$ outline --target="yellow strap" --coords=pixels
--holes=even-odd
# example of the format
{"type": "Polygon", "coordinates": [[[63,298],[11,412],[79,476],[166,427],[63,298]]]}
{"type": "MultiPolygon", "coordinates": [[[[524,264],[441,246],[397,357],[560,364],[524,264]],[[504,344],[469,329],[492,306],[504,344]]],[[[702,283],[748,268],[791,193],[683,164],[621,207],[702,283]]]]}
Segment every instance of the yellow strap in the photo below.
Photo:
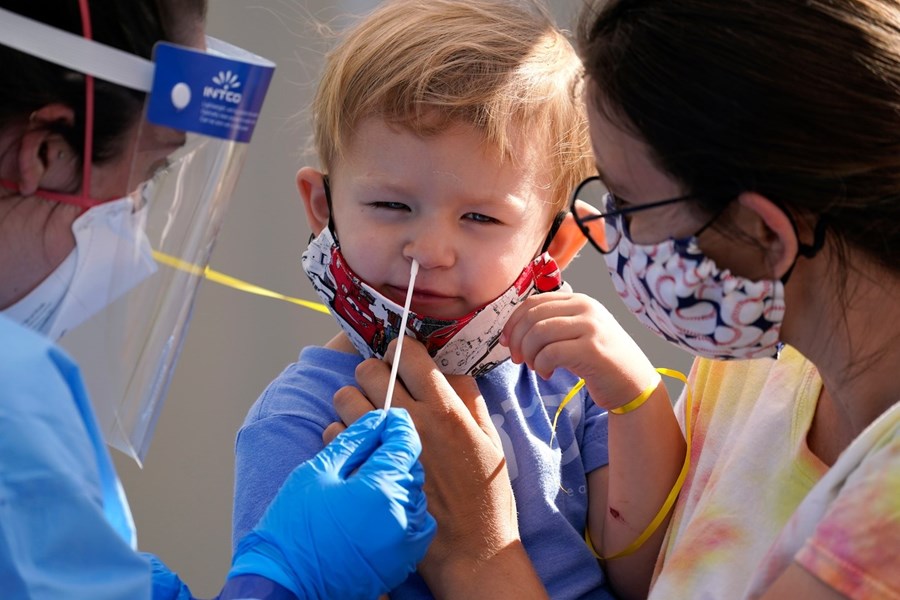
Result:
{"type": "Polygon", "coordinates": [[[658,378],[655,381],[641,392],[641,394],[626,404],[614,409],[610,409],[608,412],[619,415],[626,414],[635,410],[641,406],[645,402],[649,399],[658,387],[662,379],[658,378]]]}
{"type": "Polygon", "coordinates": [[[196,265],[167,254],[154,250],[153,255],[155,260],[162,264],[196,276],[201,276],[215,283],[248,293],[285,301],[326,314],[330,314],[329,309],[323,304],[309,301],[284,295],[244,281],[206,267],[202,268],[196,265]]]}
{"type": "Polygon", "coordinates": [[[587,527],[585,531],[585,539],[594,556],[600,560],[610,560],[630,555],[642,546],[645,541],[654,533],[670,511],[682,488],[690,466],[691,442],[691,427],[690,423],[692,400],[690,390],[686,376],[679,371],[663,368],[656,368],[659,373],[682,381],[685,385],[685,436],[686,446],[684,463],[676,481],[659,511],[647,527],[634,541],[621,551],[607,557],[600,556],[593,547],[587,527]]]}
{"type": "MultiPolygon", "coordinates": [[[[658,378],[654,383],[649,386],[635,399],[616,409],[612,409],[608,411],[617,414],[624,414],[636,409],[646,401],[658,387],[660,381],[658,378]]],[[[559,417],[562,411],[565,407],[585,385],[584,379],[580,378],[563,399],[555,413],[552,425],[552,432],[550,442],[551,446],[554,439],[559,417]]],[[[657,369],[661,373],[667,369],[657,369]]]]}
{"type": "Polygon", "coordinates": [[[578,381],[566,395],[556,411],[552,425],[552,432],[550,441],[550,445],[552,448],[552,443],[555,437],[555,431],[556,433],[558,419],[563,409],[574,397],[577,393],[585,384],[584,379],[579,379],[578,381]]]}

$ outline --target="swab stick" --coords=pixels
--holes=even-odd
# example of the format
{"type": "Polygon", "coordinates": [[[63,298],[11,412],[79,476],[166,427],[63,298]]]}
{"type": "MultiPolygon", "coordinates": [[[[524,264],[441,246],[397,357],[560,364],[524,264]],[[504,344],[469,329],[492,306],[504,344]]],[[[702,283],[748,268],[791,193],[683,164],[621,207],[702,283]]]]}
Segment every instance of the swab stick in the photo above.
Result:
{"type": "Polygon", "coordinates": [[[415,259],[412,259],[408,288],[403,312],[399,329],[400,333],[395,349],[386,397],[384,405],[385,415],[390,408],[393,392],[397,376],[403,341],[406,336],[406,326],[410,310],[411,300],[413,293],[414,285],[419,265],[415,259]]]}

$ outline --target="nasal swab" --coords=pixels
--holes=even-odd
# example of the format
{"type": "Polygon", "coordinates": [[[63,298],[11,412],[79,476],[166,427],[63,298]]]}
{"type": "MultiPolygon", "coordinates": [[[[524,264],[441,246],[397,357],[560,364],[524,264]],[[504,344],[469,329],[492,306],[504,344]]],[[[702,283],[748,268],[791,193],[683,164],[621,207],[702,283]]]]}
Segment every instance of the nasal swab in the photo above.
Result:
{"type": "Polygon", "coordinates": [[[406,328],[416,276],[418,271],[419,263],[414,259],[412,259],[408,288],[403,312],[399,329],[400,331],[395,349],[386,397],[384,405],[385,415],[390,408],[394,388],[397,376],[403,340],[406,336],[405,334],[406,328]]]}

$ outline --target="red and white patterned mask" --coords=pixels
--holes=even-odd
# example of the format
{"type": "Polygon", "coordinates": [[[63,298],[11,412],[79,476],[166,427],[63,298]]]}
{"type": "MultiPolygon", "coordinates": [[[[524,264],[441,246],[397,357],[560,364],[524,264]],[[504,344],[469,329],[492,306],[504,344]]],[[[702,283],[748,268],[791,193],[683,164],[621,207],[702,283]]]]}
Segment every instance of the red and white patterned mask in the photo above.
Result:
{"type": "MultiPolygon", "coordinates": [[[[497,342],[506,322],[520,302],[532,294],[556,290],[562,283],[560,269],[549,253],[544,252],[528,264],[507,291],[491,302],[461,317],[454,319],[437,318],[410,312],[407,320],[406,333],[416,338],[424,345],[442,372],[448,374],[483,375],[510,357],[508,349],[497,342]]],[[[302,257],[303,268],[323,302],[327,305],[354,346],[364,358],[383,357],[389,342],[398,336],[404,308],[379,293],[354,273],[344,259],[328,227],[312,241],[302,257]]]]}

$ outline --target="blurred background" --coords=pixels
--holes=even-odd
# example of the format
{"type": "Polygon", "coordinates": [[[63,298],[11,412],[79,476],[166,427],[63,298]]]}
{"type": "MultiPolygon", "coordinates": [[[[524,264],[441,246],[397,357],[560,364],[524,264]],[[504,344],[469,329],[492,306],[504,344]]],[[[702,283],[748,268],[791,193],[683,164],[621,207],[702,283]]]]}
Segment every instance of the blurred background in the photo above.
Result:
{"type": "MultiPolygon", "coordinates": [[[[249,408],[268,383],[307,345],[324,344],[337,330],[331,317],[295,305],[246,294],[207,281],[201,284],[189,333],[143,469],[118,452],[113,452],[134,513],[140,549],[160,555],[202,597],[216,595],[230,565],[234,438],[249,408]]],[[[298,167],[317,162],[310,148],[309,105],[322,65],[322,58],[333,42],[320,23],[340,30],[350,15],[361,15],[379,3],[375,0],[209,0],[208,33],[275,61],[277,67],[245,165],[212,256],[211,268],[287,295],[318,301],[299,264],[310,234],[293,180],[298,167]]],[[[629,314],[612,289],[601,256],[588,246],[565,273],[573,287],[602,301],[652,358],[654,364],[687,371],[691,357],[657,339],[629,314]]],[[[571,28],[582,0],[547,0],[560,26],[571,28]]],[[[681,390],[670,388],[674,396],[681,390]]]]}

